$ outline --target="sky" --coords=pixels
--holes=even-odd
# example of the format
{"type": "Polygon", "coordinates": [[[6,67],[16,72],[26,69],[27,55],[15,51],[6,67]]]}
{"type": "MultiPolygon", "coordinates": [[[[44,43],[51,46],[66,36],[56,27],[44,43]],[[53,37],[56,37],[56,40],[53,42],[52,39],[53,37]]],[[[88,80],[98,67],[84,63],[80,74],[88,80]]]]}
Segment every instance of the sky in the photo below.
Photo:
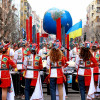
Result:
{"type": "Polygon", "coordinates": [[[86,22],[86,10],[87,6],[94,0],[28,0],[31,6],[33,11],[37,11],[36,12],[40,17],[41,18],[43,19],[44,13],[51,8],[55,7],[56,8],[63,9],[69,11],[69,13],[70,13],[72,17],[73,23],[74,24],[80,21],[81,18],[83,22],[84,25],[86,22]]]}

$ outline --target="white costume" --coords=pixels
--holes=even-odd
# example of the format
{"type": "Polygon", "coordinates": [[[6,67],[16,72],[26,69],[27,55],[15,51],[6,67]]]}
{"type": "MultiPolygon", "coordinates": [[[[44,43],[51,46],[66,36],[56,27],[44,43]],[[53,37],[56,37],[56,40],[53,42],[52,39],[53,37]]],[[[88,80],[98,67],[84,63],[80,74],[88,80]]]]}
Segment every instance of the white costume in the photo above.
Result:
{"type": "Polygon", "coordinates": [[[43,97],[42,85],[40,76],[39,69],[42,69],[38,67],[40,67],[39,64],[40,66],[39,62],[40,64],[39,59],[40,59],[39,56],[35,56],[35,58],[33,54],[29,54],[31,55],[25,56],[24,63],[24,67],[26,70],[25,78],[29,79],[27,78],[32,79],[37,78],[37,80],[36,84],[35,89],[30,99],[31,100],[44,100],[43,97]],[[30,69],[37,69],[37,71],[31,70],[27,70],[30,69]]]}
{"type": "Polygon", "coordinates": [[[70,49],[69,55],[69,59],[75,62],[76,56],[78,54],[78,50],[75,46],[71,51],[70,49]]]}
{"type": "MultiPolygon", "coordinates": [[[[96,96],[94,94],[96,91],[94,83],[93,70],[93,68],[89,68],[91,69],[91,79],[88,93],[87,98],[88,99],[92,99],[96,96]]],[[[76,69],[78,69],[78,75],[83,76],[84,76],[85,71],[86,70],[78,67],[85,67],[85,63],[82,58],[81,60],[80,58],[77,54],[76,59],[76,69]]]]}
{"type": "MultiPolygon", "coordinates": [[[[55,69],[51,69],[50,78],[53,78],[51,77],[55,78],[59,77],[58,73],[57,73],[59,69],[53,68],[55,69]]],[[[47,60],[47,69],[50,69],[51,66],[50,61],[50,57],[48,55],[47,60]]],[[[59,100],[59,94],[58,89],[58,85],[56,83],[56,100],[59,100]]],[[[65,100],[66,94],[65,87],[63,83],[63,100],[65,100]]],[[[55,62],[53,66],[58,66],[56,65],[60,62],[57,63],[55,62]]],[[[63,67],[62,66],[62,68],[63,68],[63,67]]],[[[63,69],[62,70],[63,72],[63,69]]]]}
{"type": "Polygon", "coordinates": [[[14,62],[17,63],[17,69],[20,70],[24,69],[23,65],[24,57],[24,52],[23,48],[21,48],[15,51],[14,59],[14,62]]]}

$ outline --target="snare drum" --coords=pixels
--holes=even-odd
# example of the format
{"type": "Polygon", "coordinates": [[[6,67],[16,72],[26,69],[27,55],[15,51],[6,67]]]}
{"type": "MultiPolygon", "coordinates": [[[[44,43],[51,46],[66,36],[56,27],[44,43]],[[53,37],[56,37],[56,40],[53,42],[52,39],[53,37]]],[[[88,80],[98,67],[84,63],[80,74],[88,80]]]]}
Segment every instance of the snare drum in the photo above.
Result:
{"type": "Polygon", "coordinates": [[[79,89],[78,82],[74,81],[76,80],[77,73],[76,72],[72,74],[72,89],[78,91],[79,91],[79,89]]]}

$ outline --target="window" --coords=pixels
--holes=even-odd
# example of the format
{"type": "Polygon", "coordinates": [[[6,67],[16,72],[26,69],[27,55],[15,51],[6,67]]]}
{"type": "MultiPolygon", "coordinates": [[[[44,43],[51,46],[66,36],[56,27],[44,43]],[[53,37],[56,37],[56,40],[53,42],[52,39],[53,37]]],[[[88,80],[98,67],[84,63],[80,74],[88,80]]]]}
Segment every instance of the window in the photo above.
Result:
{"type": "Polygon", "coordinates": [[[94,9],[94,5],[92,5],[92,11],[94,9]]]}
{"type": "Polygon", "coordinates": [[[0,3],[2,3],[2,0],[0,0],[0,3]]]}
{"type": "Polygon", "coordinates": [[[93,20],[91,25],[93,26],[93,20]]]}
{"type": "Polygon", "coordinates": [[[97,0],[97,4],[100,4],[100,0],[97,0]]]}
{"type": "Polygon", "coordinates": [[[100,22],[100,17],[98,15],[97,18],[97,22],[100,22]]]}
{"type": "Polygon", "coordinates": [[[97,7],[97,12],[100,12],[100,7],[97,7]]]}
{"type": "Polygon", "coordinates": [[[92,18],[94,15],[94,13],[92,13],[92,18]]]}
{"type": "Polygon", "coordinates": [[[21,16],[23,16],[23,12],[21,12],[21,16]]]}
{"type": "Polygon", "coordinates": [[[4,5],[5,8],[7,8],[7,0],[5,0],[4,5]]]}
{"type": "Polygon", "coordinates": [[[24,5],[27,6],[27,2],[24,2],[24,5]]]}
{"type": "Polygon", "coordinates": [[[24,14],[27,14],[27,10],[24,10],[24,14]]]}

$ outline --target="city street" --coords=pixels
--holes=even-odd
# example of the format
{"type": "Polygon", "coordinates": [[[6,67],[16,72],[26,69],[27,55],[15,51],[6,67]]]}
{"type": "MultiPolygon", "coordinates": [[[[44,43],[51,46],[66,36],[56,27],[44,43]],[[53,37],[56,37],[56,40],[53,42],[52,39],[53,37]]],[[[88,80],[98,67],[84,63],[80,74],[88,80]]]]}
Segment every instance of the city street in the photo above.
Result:
{"type": "MultiPolygon", "coordinates": [[[[66,100],[81,100],[80,95],[81,94],[68,94],[68,97],[67,95],[66,100]]],[[[44,94],[44,100],[51,100],[51,99],[50,95],[44,94]]],[[[100,98],[96,99],[93,100],[100,100],[100,98]]],[[[20,99],[15,99],[18,100],[22,100],[20,99]]]]}
{"type": "MultiPolygon", "coordinates": [[[[70,88],[68,90],[70,93],[67,95],[66,100],[81,100],[80,94],[78,93],[74,93],[77,92],[79,91],[75,91],[70,88]],[[71,93],[72,91],[73,93],[71,93]]],[[[48,96],[45,92],[43,95],[44,96],[44,100],[51,100],[51,98],[49,94],[48,96]]],[[[100,98],[96,99],[98,98],[92,100],[100,100],[100,98]]],[[[23,100],[21,99],[14,99],[17,100],[23,100]]],[[[43,89],[43,91],[46,91],[46,89],[43,89]]]]}

